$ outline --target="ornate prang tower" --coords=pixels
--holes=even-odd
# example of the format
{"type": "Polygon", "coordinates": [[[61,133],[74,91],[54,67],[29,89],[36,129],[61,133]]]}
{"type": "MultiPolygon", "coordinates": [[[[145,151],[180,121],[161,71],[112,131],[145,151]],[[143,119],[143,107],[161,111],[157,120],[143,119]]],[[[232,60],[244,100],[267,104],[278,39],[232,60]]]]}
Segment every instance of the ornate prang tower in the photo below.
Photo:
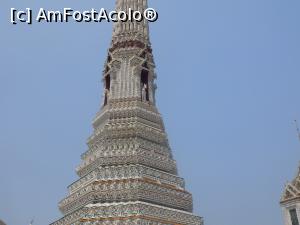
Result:
{"type": "MultiPolygon", "coordinates": [[[[94,132],[88,140],[88,149],[82,156],[82,162],[76,170],[80,178],[68,187],[69,195],[59,203],[59,208],[65,216],[51,225],[107,224],[119,225],[202,225],[202,219],[192,214],[193,207],[191,194],[185,190],[183,178],[178,177],[176,163],[173,158],[161,116],[155,105],[156,75],[154,71],[155,66],[149,36],[149,29],[147,20],[142,22],[121,22],[115,24],[111,44],[105,64],[102,81],[104,85],[103,102],[100,110],[93,122],[94,132]]],[[[130,8],[142,12],[147,8],[147,0],[117,0],[117,9],[126,11],[130,8]]]]}
{"type": "MultiPolygon", "coordinates": [[[[284,220],[284,224],[287,225],[299,225],[300,219],[300,166],[299,166],[297,175],[296,176],[292,182],[288,182],[285,187],[285,189],[280,202],[283,212],[284,220]]],[[[296,124],[298,133],[299,141],[300,139],[300,131],[296,121],[295,120],[296,124]]]]}
{"type": "Polygon", "coordinates": [[[284,220],[284,224],[287,225],[299,225],[300,213],[300,166],[296,177],[292,182],[288,183],[287,184],[280,203],[283,210],[284,220]]]}

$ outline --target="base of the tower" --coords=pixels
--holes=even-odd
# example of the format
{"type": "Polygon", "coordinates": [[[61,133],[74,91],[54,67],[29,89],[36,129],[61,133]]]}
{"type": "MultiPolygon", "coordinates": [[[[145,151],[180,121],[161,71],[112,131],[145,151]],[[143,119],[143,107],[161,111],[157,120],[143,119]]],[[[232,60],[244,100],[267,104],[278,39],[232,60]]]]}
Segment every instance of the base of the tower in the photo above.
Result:
{"type": "Polygon", "coordinates": [[[141,202],[130,202],[126,203],[119,203],[97,204],[91,204],[80,209],[74,212],[51,224],[52,225],[94,225],[99,224],[122,225],[203,225],[203,220],[199,217],[187,212],[159,206],[147,203],[141,202]]]}

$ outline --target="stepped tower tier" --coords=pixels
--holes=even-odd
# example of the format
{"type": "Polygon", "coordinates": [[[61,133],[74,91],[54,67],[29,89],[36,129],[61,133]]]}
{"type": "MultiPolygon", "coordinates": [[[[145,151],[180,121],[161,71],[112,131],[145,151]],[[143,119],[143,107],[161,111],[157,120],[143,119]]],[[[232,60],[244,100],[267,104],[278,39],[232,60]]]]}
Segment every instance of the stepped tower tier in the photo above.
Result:
{"type": "MultiPolygon", "coordinates": [[[[59,208],[65,216],[51,225],[96,224],[139,224],[148,225],[152,224],[159,225],[202,225],[202,219],[192,214],[193,209],[192,196],[189,192],[185,190],[184,180],[178,176],[177,167],[171,151],[161,116],[157,109],[155,102],[156,78],[154,61],[149,36],[149,30],[148,21],[138,22],[119,22],[114,24],[113,36],[104,67],[102,80],[103,84],[103,97],[100,109],[93,121],[94,132],[87,141],[88,149],[81,157],[82,161],[76,171],[80,178],[68,187],[68,195],[59,204],[59,208]]],[[[117,0],[116,9],[126,11],[130,8],[142,12],[147,8],[147,0],[117,0]]]]}

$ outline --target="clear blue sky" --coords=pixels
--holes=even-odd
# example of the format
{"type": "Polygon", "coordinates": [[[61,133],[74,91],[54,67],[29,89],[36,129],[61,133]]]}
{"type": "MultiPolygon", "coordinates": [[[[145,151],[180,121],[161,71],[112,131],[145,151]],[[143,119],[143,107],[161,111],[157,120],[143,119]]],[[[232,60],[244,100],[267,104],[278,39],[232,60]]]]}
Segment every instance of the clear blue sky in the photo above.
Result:
{"type": "MultiPolygon", "coordinates": [[[[293,119],[300,119],[300,4],[299,0],[195,0],[171,1],[151,0],[150,5],[160,13],[159,22],[151,24],[151,35],[158,75],[158,106],[163,116],[180,173],[186,180],[188,189],[194,194],[195,213],[205,217],[206,225],[282,225],[282,219],[279,201],[285,182],[295,175],[300,157],[300,144],[297,140],[293,119]]],[[[100,105],[101,91],[101,72],[110,41],[112,23],[95,24],[40,24],[12,26],[9,22],[10,7],[59,9],[69,7],[80,10],[105,7],[111,10],[114,6],[113,0],[51,1],[37,1],[1,0],[0,15],[0,152],[0,217],[10,225],[28,224],[33,216],[37,225],[45,225],[60,217],[57,204],[66,194],[66,187],[76,179],[75,168],[80,163],[80,154],[87,149],[85,141],[92,132],[91,122],[100,105]]]]}

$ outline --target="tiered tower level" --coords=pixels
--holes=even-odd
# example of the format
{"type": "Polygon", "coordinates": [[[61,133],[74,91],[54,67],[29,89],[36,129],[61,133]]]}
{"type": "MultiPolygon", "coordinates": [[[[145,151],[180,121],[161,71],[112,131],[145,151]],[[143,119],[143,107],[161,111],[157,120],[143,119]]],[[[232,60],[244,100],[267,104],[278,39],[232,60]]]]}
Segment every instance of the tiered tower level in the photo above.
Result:
{"type": "MultiPolygon", "coordinates": [[[[113,37],[103,72],[103,79],[104,88],[102,105],[93,122],[94,132],[88,140],[88,149],[82,156],[82,161],[76,170],[80,178],[68,187],[69,195],[59,203],[60,210],[65,216],[51,225],[105,224],[121,225],[202,225],[202,219],[192,214],[193,207],[191,194],[185,190],[184,180],[178,176],[176,164],[173,158],[161,116],[155,104],[156,76],[152,50],[149,38],[149,29],[147,20],[142,22],[121,22],[114,25],[113,37]]],[[[142,12],[147,8],[147,0],[117,0],[117,9],[126,11],[130,8],[142,12]]]]}

